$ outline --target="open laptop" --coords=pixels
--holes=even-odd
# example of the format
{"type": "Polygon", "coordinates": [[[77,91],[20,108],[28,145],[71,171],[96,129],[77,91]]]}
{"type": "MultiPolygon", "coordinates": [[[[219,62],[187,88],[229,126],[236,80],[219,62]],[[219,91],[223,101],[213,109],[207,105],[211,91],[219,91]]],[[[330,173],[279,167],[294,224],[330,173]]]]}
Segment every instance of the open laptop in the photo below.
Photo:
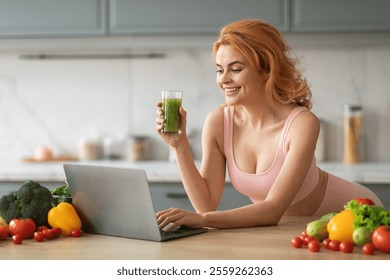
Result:
{"type": "Polygon", "coordinates": [[[121,237],[157,241],[165,241],[207,232],[206,228],[196,228],[180,227],[170,232],[165,232],[159,229],[156,219],[154,207],[148,181],[144,170],[121,167],[113,167],[93,165],[75,164],[64,164],[64,169],[66,177],[72,197],[73,204],[80,217],[82,224],[82,230],[86,232],[121,237]]]}

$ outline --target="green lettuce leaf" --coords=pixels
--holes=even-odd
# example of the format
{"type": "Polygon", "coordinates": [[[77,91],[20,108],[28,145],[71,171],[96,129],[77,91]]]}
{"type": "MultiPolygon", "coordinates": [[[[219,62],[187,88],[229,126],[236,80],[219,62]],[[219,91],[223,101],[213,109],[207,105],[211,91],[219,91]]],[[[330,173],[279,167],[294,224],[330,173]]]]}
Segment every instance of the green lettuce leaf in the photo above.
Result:
{"type": "Polygon", "coordinates": [[[345,205],[345,209],[351,210],[355,216],[355,219],[353,223],[354,229],[359,227],[363,227],[367,228],[372,231],[376,228],[382,225],[390,225],[390,210],[387,210],[380,206],[370,205],[366,204],[360,205],[356,200],[351,200],[345,205]]]}

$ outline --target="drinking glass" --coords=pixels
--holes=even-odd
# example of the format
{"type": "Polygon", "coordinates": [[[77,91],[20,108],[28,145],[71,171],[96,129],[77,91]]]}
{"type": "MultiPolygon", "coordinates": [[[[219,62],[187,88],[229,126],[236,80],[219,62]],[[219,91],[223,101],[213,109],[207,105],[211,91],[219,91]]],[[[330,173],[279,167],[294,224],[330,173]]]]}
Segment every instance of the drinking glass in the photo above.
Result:
{"type": "Polygon", "coordinates": [[[164,115],[165,124],[164,125],[163,132],[170,133],[178,133],[180,126],[180,118],[179,109],[182,104],[182,98],[183,92],[179,90],[162,90],[162,108],[164,115]]]}

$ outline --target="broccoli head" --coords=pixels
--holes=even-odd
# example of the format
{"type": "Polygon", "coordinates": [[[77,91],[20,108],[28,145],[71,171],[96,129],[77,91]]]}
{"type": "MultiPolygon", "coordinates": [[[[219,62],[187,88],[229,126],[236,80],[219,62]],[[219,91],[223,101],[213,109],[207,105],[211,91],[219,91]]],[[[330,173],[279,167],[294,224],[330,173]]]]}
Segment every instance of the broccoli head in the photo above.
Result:
{"type": "Polygon", "coordinates": [[[0,200],[0,216],[4,218],[8,223],[15,218],[32,218],[38,226],[43,225],[48,225],[47,215],[52,207],[53,198],[50,190],[36,182],[31,180],[24,183],[19,189],[18,191],[3,196],[0,200]]]}
{"type": "Polygon", "coordinates": [[[1,199],[0,200],[0,217],[3,217],[6,221],[8,223],[14,218],[18,218],[21,216],[20,211],[20,206],[17,199],[16,194],[17,193],[13,192],[7,195],[3,195],[1,199]]]}
{"type": "Polygon", "coordinates": [[[37,226],[42,225],[48,225],[47,217],[48,213],[52,207],[53,200],[51,191],[37,182],[30,180],[24,183],[19,189],[16,193],[16,195],[20,208],[20,216],[23,218],[30,218],[34,220],[37,226]]]}

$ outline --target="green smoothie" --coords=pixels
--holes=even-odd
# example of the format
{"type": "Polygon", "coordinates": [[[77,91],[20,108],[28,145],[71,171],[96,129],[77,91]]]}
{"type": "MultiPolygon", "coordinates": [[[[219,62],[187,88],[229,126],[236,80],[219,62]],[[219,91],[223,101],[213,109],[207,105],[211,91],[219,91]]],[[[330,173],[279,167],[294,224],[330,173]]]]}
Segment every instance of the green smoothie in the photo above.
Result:
{"type": "Polygon", "coordinates": [[[164,126],[164,132],[176,132],[176,134],[179,130],[180,124],[180,120],[179,109],[182,104],[182,99],[180,98],[166,98],[162,100],[162,108],[164,112],[165,125],[164,126]]]}

